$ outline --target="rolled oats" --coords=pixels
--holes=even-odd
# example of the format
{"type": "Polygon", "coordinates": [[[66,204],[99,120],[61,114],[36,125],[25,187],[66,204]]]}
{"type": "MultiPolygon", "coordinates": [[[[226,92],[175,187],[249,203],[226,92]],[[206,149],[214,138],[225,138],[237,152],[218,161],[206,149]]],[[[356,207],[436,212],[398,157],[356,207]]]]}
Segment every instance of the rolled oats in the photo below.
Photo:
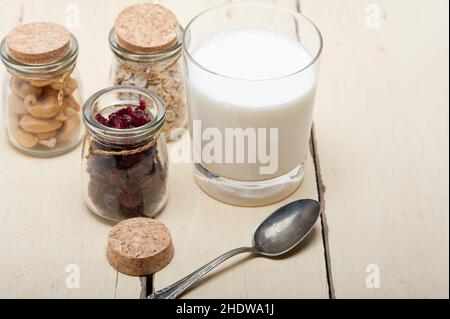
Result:
{"type": "MultiPolygon", "coordinates": [[[[116,86],[125,85],[138,86],[152,91],[159,95],[166,105],[166,123],[163,131],[168,141],[173,130],[180,127],[186,127],[187,121],[186,92],[184,78],[184,66],[181,58],[180,29],[178,22],[171,11],[159,5],[147,3],[131,6],[124,9],[119,15],[116,20],[115,26],[110,35],[110,46],[115,56],[112,67],[112,84],[116,86]]],[[[130,98],[122,94],[121,98],[125,99],[130,98]]]]}

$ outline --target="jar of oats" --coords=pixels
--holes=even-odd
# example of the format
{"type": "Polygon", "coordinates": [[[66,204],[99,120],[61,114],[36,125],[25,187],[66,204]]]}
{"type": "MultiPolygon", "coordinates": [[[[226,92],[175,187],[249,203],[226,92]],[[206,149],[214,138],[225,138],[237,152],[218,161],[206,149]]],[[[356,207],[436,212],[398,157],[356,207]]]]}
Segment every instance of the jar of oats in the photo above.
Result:
{"type": "Polygon", "coordinates": [[[76,64],[78,53],[78,43],[75,37],[64,27],[54,23],[46,23],[36,22],[19,26],[9,32],[0,45],[1,59],[6,68],[2,96],[2,103],[5,107],[6,123],[10,143],[20,150],[32,156],[43,157],[55,156],[70,151],[78,145],[82,138],[81,121],[81,106],[82,100],[81,83],[76,68],[76,64]]]}
{"type": "Polygon", "coordinates": [[[163,131],[167,141],[175,139],[175,134],[171,137],[172,132],[178,128],[184,128],[187,122],[186,93],[184,79],[184,67],[181,48],[181,38],[182,30],[175,15],[165,7],[149,3],[143,3],[126,7],[117,17],[114,26],[109,35],[109,43],[114,56],[111,69],[111,84],[115,86],[126,85],[138,86],[152,91],[161,97],[166,106],[166,122],[163,131]]]}

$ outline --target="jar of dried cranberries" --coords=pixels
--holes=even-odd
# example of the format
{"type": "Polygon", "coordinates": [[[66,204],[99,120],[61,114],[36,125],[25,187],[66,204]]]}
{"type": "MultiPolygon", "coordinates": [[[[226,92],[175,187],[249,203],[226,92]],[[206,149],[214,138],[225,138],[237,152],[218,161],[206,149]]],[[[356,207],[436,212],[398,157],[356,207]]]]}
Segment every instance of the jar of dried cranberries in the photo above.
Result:
{"type": "Polygon", "coordinates": [[[105,218],[115,221],[136,217],[153,217],[163,208],[167,200],[168,158],[165,140],[161,133],[165,120],[165,106],[161,99],[151,91],[141,88],[130,86],[117,86],[104,89],[96,93],[87,100],[83,108],[83,116],[87,131],[83,149],[83,157],[82,166],[85,202],[91,211],[105,218]]]}

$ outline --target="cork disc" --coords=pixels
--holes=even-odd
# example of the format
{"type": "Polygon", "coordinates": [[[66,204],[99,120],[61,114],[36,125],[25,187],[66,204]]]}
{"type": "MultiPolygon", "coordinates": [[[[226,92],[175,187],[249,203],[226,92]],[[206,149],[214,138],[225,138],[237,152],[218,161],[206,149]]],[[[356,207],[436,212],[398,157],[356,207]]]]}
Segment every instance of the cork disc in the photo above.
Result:
{"type": "Polygon", "coordinates": [[[6,45],[8,50],[8,54],[14,59],[25,64],[44,64],[56,61],[63,57],[70,48],[71,33],[65,28],[55,23],[38,22],[21,25],[10,31],[6,37],[6,45]]]}
{"type": "Polygon", "coordinates": [[[119,45],[132,52],[141,53],[155,52],[162,51],[171,47],[177,40],[179,29],[179,24],[175,15],[169,10],[162,6],[149,3],[143,3],[141,4],[133,5],[126,8],[117,16],[115,23],[115,31],[119,45]]]}
{"type": "Polygon", "coordinates": [[[133,276],[142,276],[155,273],[167,266],[173,257],[174,251],[170,233],[167,227],[160,222],[149,218],[133,218],[119,223],[110,231],[108,240],[107,251],[107,258],[110,264],[117,270],[122,273],[133,276]]]}

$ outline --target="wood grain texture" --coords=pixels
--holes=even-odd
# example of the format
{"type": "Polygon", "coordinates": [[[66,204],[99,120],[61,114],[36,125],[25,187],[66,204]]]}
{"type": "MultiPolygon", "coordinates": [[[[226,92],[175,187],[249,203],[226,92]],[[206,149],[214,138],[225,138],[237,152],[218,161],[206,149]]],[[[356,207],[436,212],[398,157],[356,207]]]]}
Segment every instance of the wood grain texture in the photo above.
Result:
{"type": "MultiPolygon", "coordinates": [[[[220,203],[207,196],[198,188],[193,179],[190,165],[176,164],[171,166],[172,174],[170,184],[171,196],[165,212],[158,217],[171,228],[175,247],[174,261],[165,269],[154,276],[155,290],[161,289],[193,271],[207,262],[228,250],[239,246],[251,244],[251,235],[257,224],[283,203],[302,198],[317,198],[317,189],[313,163],[309,161],[304,183],[301,189],[283,202],[261,208],[238,208],[220,203]]],[[[227,262],[205,278],[193,289],[188,291],[183,297],[190,298],[328,298],[328,288],[320,224],[301,248],[286,258],[277,260],[242,255],[227,262]]],[[[205,1],[160,1],[158,2],[173,9],[184,25],[194,16],[209,7],[232,1],[205,1]]],[[[298,3],[294,0],[282,1],[265,1],[283,5],[296,10],[298,3]]]]}
{"type": "MultiPolygon", "coordinates": [[[[163,288],[188,274],[219,255],[231,249],[251,244],[251,235],[258,224],[277,208],[290,201],[305,198],[318,199],[313,162],[309,161],[307,167],[303,186],[294,194],[282,202],[265,207],[253,208],[238,208],[217,202],[203,193],[196,185],[189,164],[175,164],[171,166],[170,192],[171,196],[166,209],[158,218],[171,228],[175,251],[174,257],[170,265],[155,275],[155,290],[163,288]]],[[[306,241],[293,253],[282,259],[270,259],[245,255],[235,257],[230,260],[199,282],[195,289],[188,291],[182,298],[328,298],[328,289],[322,241],[321,228],[318,224],[306,241]]]]}
{"type": "MultiPolygon", "coordinates": [[[[16,151],[8,144],[5,132],[0,131],[0,187],[1,193],[0,209],[3,231],[0,235],[1,249],[0,270],[0,297],[35,298],[139,298],[141,291],[141,283],[139,279],[119,274],[108,265],[105,256],[107,234],[112,226],[89,213],[81,198],[80,157],[80,148],[66,155],[57,158],[41,160],[25,156],[16,151]],[[78,265],[80,272],[80,289],[70,289],[66,287],[67,265],[78,265]]],[[[193,182],[191,166],[172,164],[170,182],[171,195],[167,208],[158,218],[168,223],[174,237],[176,260],[156,278],[158,287],[175,280],[234,245],[247,244],[254,227],[279,204],[261,209],[241,209],[221,204],[203,194],[193,182]],[[207,242],[202,233],[212,235],[207,242]]],[[[326,298],[328,291],[321,238],[321,231],[319,226],[297,253],[279,261],[258,258],[248,259],[244,256],[229,262],[227,270],[213,274],[198,289],[191,292],[188,296],[217,297],[313,297],[326,298]],[[292,273],[303,275],[292,277],[292,273]]],[[[17,23],[44,20],[67,24],[80,41],[80,53],[78,67],[83,80],[85,97],[107,85],[111,55],[107,42],[108,33],[118,12],[125,6],[136,1],[90,0],[72,0],[16,1],[13,6],[5,0],[1,0],[0,29],[2,36],[17,23]]],[[[183,25],[197,14],[208,7],[227,1],[158,1],[174,10],[183,25]]],[[[309,162],[304,187],[290,198],[317,197],[313,164],[309,162]]],[[[295,1],[284,0],[276,2],[295,8],[295,1]]]]}
{"type": "Polygon", "coordinates": [[[321,68],[315,118],[321,173],[326,189],[324,196],[329,230],[329,240],[332,272],[337,298],[448,298],[449,289],[448,168],[448,47],[448,1],[420,1],[302,0],[302,12],[316,22],[324,34],[325,48],[321,68]],[[376,264],[380,271],[380,289],[366,288],[366,266],[376,264]]]}
{"type": "MultiPolygon", "coordinates": [[[[444,0],[429,1],[361,0],[301,0],[303,13],[315,21],[324,34],[325,42],[315,116],[317,150],[321,166],[319,176],[327,189],[320,194],[326,208],[331,266],[336,297],[393,298],[407,297],[448,298],[448,56],[448,2],[444,0]],[[366,288],[366,266],[376,264],[380,270],[380,289],[366,288]],[[373,19],[378,9],[380,14],[379,28],[370,28],[378,23],[373,19]]],[[[0,214],[2,230],[0,234],[0,297],[71,298],[138,298],[142,289],[139,279],[118,274],[108,264],[104,256],[108,231],[112,226],[87,212],[81,197],[80,149],[58,158],[42,160],[21,155],[8,144],[4,130],[0,130],[0,214]],[[80,289],[68,289],[66,281],[73,263],[80,269],[80,289]]],[[[159,289],[185,275],[228,249],[249,243],[252,229],[279,204],[261,208],[237,208],[218,203],[202,193],[194,183],[189,165],[171,164],[170,198],[167,208],[158,218],[169,225],[174,239],[175,257],[170,266],[155,276],[155,287],[159,289]]],[[[249,297],[328,298],[328,290],[321,230],[319,226],[299,251],[280,261],[243,256],[230,260],[183,297],[249,297]]],[[[80,25],[72,29],[80,41],[79,69],[82,76],[86,96],[107,85],[111,55],[106,38],[116,15],[123,7],[137,1],[91,0],[24,0],[14,1],[0,0],[0,37],[19,22],[42,20],[73,24],[78,9],[80,25]]],[[[183,25],[206,8],[227,2],[228,0],[157,1],[174,10],[183,25]]],[[[290,198],[318,198],[314,164],[309,161],[304,186],[290,198]]],[[[268,1],[296,8],[296,0],[268,1]]]]}
{"type": "MultiPolygon", "coordinates": [[[[90,213],[84,205],[81,195],[82,187],[80,172],[80,147],[70,153],[60,157],[49,159],[38,159],[25,156],[15,150],[8,144],[5,132],[0,130],[0,188],[1,192],[0,209],[3,230],[0,234],[1,250],[0,273],[0,297],[33,298],[138,298],[140,291],[140,284],[138,279],[120,275],[110,267],[105,257],[107,237],[111,225],[90,213]],[[80,273],[80,288],[71,289],[67,287],[66,281],[74,271],[70,265],[78,265],[80,273]]],[[[111,56],[107,43],[107,36],[116,15],[127,2],[82,0],[76,1],[9,1],[1,0],[1,37],[14,26],[16,22],[51,21],[70,26],[77,26],[70,30],[79,38],[80,50],[78,67],[83,80],[85,96],[107,86],[109,67],[111,56]],[[79,18],[79,26],[72,22],[79,18]],[[94,12],[102,12],[101,18],[94,12]]]]}

